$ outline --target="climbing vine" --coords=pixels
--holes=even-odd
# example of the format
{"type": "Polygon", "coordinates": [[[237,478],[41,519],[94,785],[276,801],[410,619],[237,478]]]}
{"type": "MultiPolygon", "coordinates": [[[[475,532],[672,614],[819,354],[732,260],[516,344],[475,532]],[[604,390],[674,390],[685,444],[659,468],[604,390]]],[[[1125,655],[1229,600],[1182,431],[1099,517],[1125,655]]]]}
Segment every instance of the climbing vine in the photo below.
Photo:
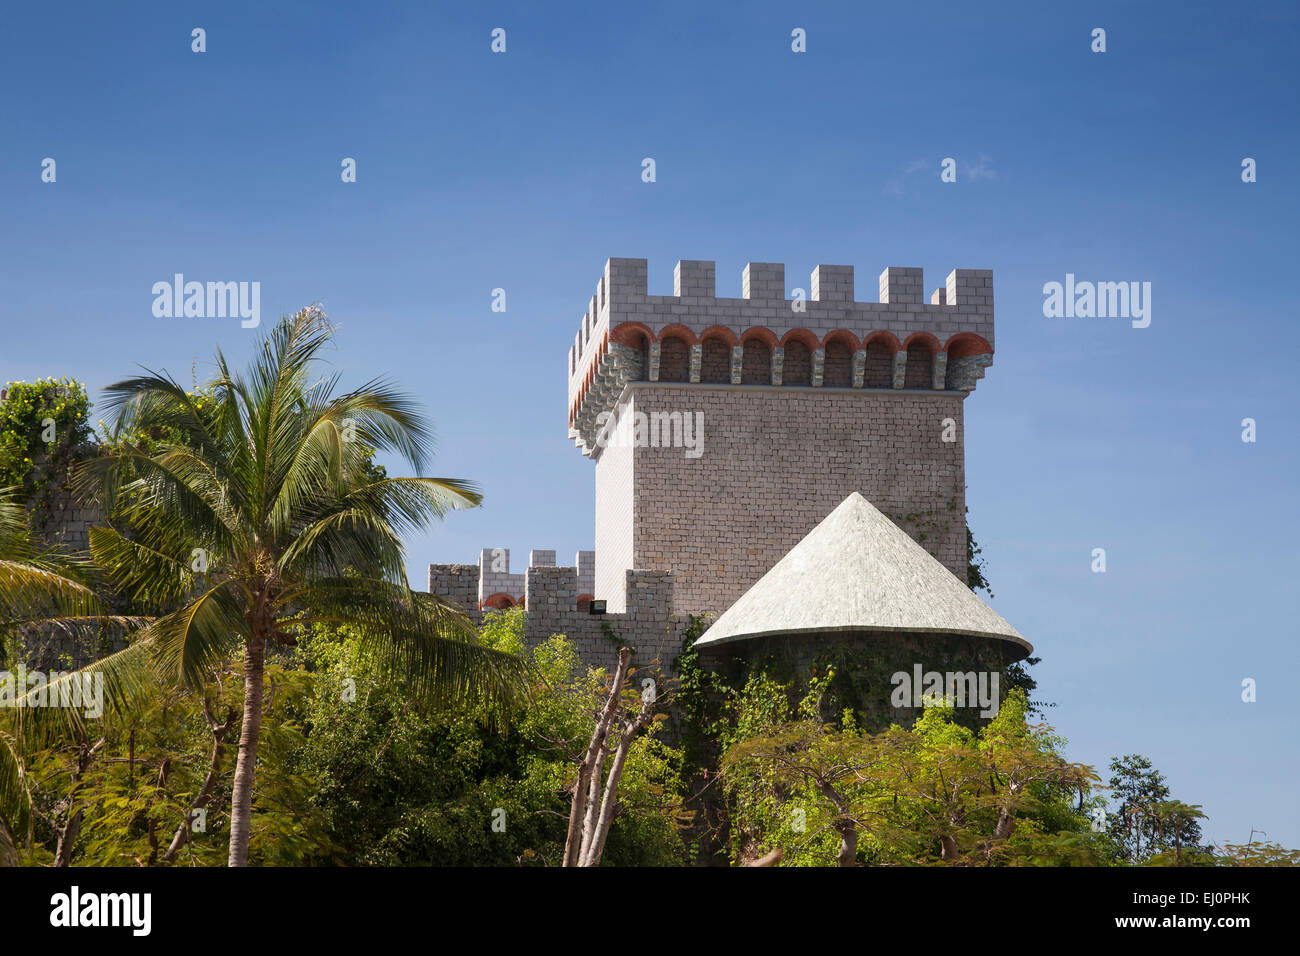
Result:
{"type": "Polygon", "coordinates": [[[606,620],[600,619],[600,628],[603,635],[616,651],[620,649],[624,646],[629,646],[635,655],[635,646],[625,644],[612,627],[606,620]]]}
{"type": "Polygon", "coordinates": [[[78,449],[93,436],[87,420],[90,404],[86,390],[82,384],[70,378],[50,378],[31,383],[15,382],[6,385],[4,401],[0,403],[0,487],[16,487],[34,510],[47,507],[54,487],[67,480],[78,449]]]}

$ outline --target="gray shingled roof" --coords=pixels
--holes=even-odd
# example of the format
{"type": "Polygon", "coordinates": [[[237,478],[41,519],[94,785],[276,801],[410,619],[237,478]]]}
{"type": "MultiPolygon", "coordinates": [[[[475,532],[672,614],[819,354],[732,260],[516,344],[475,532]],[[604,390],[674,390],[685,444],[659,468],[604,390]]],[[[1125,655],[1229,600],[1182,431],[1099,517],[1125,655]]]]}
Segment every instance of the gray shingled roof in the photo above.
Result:
{"type": "Polygon", "coordinates": [[[899,631],[992,637],[1010,641],[1031,653],[1033,646],[954,575],[861,495],[854,491],[707,629],[696,645],[713,645],[761,636],[854,631],[899,631]]]}

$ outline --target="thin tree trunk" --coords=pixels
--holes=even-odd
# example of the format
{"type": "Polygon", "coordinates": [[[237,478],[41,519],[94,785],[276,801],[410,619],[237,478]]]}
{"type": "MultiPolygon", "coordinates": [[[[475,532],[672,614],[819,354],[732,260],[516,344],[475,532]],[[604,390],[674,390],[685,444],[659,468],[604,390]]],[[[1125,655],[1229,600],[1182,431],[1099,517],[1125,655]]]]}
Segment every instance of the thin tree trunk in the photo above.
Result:
{"type": "Polygon", "coordinates": [[[3,817],[0,815],[0,867],[16,867],[19,861],[16,847],[10,832],[3,817]]]}
{"type": "Polygon", "coordinates": [[[1016,799],[1023,789],[1023,782],[1012,780],[1008,782],[1008,796],[1001,806],[992,839],[986,849],[986,861],[991,861],[993,850],[997,843],[1009,839],[1014,832],[1016,824],[1015,813],[1016,799]]]}
{"type": "Polygon", "coordinates": [[[585,759],[579,765],[579,773],[572,790],[572,802],[562,866],[567,867],[576,866],[582,843],[582,833],[591,772],[591,768],[585,759]]]}
{"type": "Polygon", "coordinates": [[[833,804],[840,816],[833,827],[841,835],[841,843],[837,858],[837,864],[841,867],[851,867],[856,865],[856,855],[858,836],[855,824],[848,815],[849,807],[848,801],[828,782],[819,780],[816,784],[819,791],[833,804]]]}
{"type": "MultiPolygon", "coordinates": [[[[157,825],[151,814],[146,809],[147,825],[147,837],[151,850],[146,864],[151,867],[156,865],[160,848],[157,833],[157,825]]],[[[156,778],[155,791],[149,805],[150,811],[160,795],[164,791],[171,768],[172,758],[168,757],[163,759],[156,778]]]]}
{"type": "Polygon", "coordinates": [[[79,806],[72,815],[65,826],[59,830],[54,867],[66,867],[70,865],[71,856],[84,814],[84,808],[79,806]]]}
{"type": "Polygon", "coordinates": [[[858,841],[858,836],[855,827],[846,821],[838,827],[841,837],[841,843],[837,858],[837,862],[840,867],[851,867],[856,865],[856,853],[858,841]]]}
{"type": "Polygon", "coordinates": [[[230,842],[228,865],[232,867],[246,866],[248,857],[254,777],[262,713],[265,642],[262,635],[255,631],[246,648],[244,659],[244,674],[245,682],[242,723],[233,785],[230,842]]]}
{"type": "Polygon", "coordinates": [[[644,699],[640,712],[623,729],[614,761],[610,769],[595,829],[586,847],[580,865],[593,867],[599,864],[612,822],[618,807],[617,795],[622,773],[633,740],[648,721],[653,711],[653,700],[644,699]]]}
{"type": "Polygon", "coordinates": [[[193,812],[206,807],[220,778],[221,764],[224,754],[226,737],[234,722],[235,714],[233,708],[229,709],[224,723],[217,723],[210,704],[205,696],[204,703],[204,710],[210,725],[213,737],[213,742],[209,768],[202,786],[183,822],[177,829],[167,849],[161,858],[163,863],[172,863],[179,852],[192,838],[193,812]]]}
{"type": "Polygon", "coordinates": [[[621,648],[611,689],[599,715],[585,754],[579,765],[579,774],[573,788],[573,798],[562,866],[571,867],[580,865],[583,849],[587,844],[590,831],[585,828],[590,793],[598,792],[599,778],[593,783],[593,775],[603,763],[603,751],[610,727],[618,711],[622,687],[630,664],[631,652],[629,648],[621,648]]]}
{"type": "Polygon", "coordinates": [[[73,777],[73,784],[68,797],[69,820],[62,828],[57,828],[58,837],[56,848],[54,867],[69,867],[84,814],[84,807],[77,806],[78,795],[81,788],[84,775],[98,752],[106,744],[106,739],[102,738],[92,746],[81,745],[77,758],[77,769],[73,777]],[[75,811],[71,810],[76,805],[75,811]]]}
{"type": "Polygon", "coordinates": [[[957,859],[957,849],[955,839],[950,835],[945,834],[940,837],[941,845],[941,860],[950,861],[957,859]]]}
{"type": "Polygon", "coordinates": [[[602,745],[596,754],[595,764],[590,773],[587,791],[586,805],[581,833],[581,847],[588,846],[596,826],[600,807],[599,795],[603,780],[603,769],[608,750],[602,740],[602,745]]]}

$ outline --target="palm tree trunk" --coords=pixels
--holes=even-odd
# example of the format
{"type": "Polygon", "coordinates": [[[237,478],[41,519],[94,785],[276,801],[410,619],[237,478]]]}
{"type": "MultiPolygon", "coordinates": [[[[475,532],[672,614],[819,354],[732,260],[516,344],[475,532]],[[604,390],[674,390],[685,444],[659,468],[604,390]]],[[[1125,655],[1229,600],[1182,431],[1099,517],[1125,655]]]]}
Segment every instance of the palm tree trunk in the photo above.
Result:
{"type": "Polygon", "coordinates": [[[244,694],[242,723],[233,785],[230,844],[228,863],[230,867],[247,866],[251,817],[251,806],[262,711],[265,642],[261,635],[256,633],[246,646],[244,660],[244,694]]]}

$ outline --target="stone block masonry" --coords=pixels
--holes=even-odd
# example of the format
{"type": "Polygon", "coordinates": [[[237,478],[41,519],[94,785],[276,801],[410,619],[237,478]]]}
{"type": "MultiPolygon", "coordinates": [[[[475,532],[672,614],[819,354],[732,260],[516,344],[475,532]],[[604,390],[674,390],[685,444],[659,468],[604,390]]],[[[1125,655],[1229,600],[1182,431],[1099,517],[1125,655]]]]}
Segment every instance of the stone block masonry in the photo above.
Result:
{"type": "MultiPolygon", "coordinates": [[[[576,566],[535,565],[524,571],[525,591],[520,602],[527,611],[525,644],[530,650],[557,633],[567,636],[585,663],[614,670],[619,646],[632,646],[636,651],[635,666],[648,667],[657,659],[665,674],[679,651],[689,618],[673,614],[673,577],[671,572],[628,570],[622,585],[624,613],[592,614],[579,600],[586,562],[592,552],[579,552],[582,561],[576,566]]],[[[459,606],[475,624],[481,623],[484,614],[493,606],[479,603],[477,596],[483,589],[480,566],[463,564],[429,565],[429,592],[441,596],[459,606]]]]}
{"type": "Polygon", "coordinates": [[[648,417],[697,414],[703,423],[702,455],[692,459],[673,447],[622,447],[608,469],[605,454],[597,458],[596,596],[614,596],[626,568],[673,571],[675,613],[723,612],[853,491],[861,492],[965,583],[967,568],[962,434],[964,393],[857,392],[827,389],[634,384],[623,394],[624,416],[641,412],[648,417]],[[623,493],[631,482],[630,509],[623,493]]]}
{"type": "MultiPolygon", "coordinates": [[[[785,384],[780,371],[791,343],[810,350],[845,349],[856,357],[880,343],[904,360],[910,351],[914,363],[923,349],[928,364],[942,353],[949,367],[957,359],[992,355],[994,343],[992,271],[955,268],[925,303],[923,274],[919,268],[888,267],[879,275],[879,302],[855,301],[854,267],[818,265],[809,276],[809,298],[785,299],[784,265],[772,263],[749,263],[742,274],[742,298],[716,297],[714,262],[683,260],[676,265],[673,296],[648,294],[646,259],[609,259],[568,355],[569,432],[584,454],[594,454],[597,415],[609,409],[629,381],[704,380],[698,376],[711,342],[743,351],[752,339],[769,349],[770,367],[763,382],[773,385],[785,384]]],[[[964,362],[960,384],[934,383],[941,389],[971,390],[982,371],[972,373],[964,362]]],[[[921,380],[935,378],[928,367],[921,380]]],[[[743,366],[736,371],[752,381],[743,366]]],[[[807,385],[817,381],[816,368],[807,385]]],[[[903,387],[900,376],[892,387],[903,387]]]]}
{"type": "Polygon", "coordinates": [[[648,295],[645,259],[609,259],[568,357],[570,436],[596,464],[596,596],[607,598],[613,611],[624,612],[623,574],[630,569],[666,569],[674,572],[675,613],[722,612],[852,491],[858,491],[895,520],[961,580],[966,581],[963,403],[992,361],[994,334],[992,271],[954,269],[926,303],[922,269],[890,266],[877,277],[878,302],[857,302],[853,266],[817,265],[808,281],[809,298],[786,298],[784,265],[750,262],[741,274],[742,299],[718,298],[713,261],[682,260],[674,269],[674,295],[648,295]],[[703,423],[700,455],[625,441],[626,420],[637,414],[686,417],[703,423]]]}

